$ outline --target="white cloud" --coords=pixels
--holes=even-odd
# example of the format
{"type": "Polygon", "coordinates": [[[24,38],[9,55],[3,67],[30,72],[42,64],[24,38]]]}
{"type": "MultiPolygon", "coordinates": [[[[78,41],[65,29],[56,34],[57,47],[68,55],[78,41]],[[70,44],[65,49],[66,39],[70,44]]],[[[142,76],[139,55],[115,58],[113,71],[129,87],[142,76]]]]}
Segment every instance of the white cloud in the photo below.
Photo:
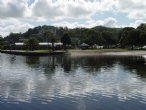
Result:
{"type": "Polygon", "coordinates": [[[65,21],[60,23],[55,23],[52,25],[57,26],[59,26],[57,27],[61,26],[65,27],[66,26],[70,28],[81,27],[85,27],[89,28],[97,26],[101,26],[112,27],[120,27],[116,25],[116,21],[117,22],[115,18],[110,17],[106,19],[102,21],[103,20],[100,20],[96,21],[92,19],[88,20],[82,24],[78,23],[79,22],[70,23],[65,21]]]}
{"type": "Polygon", "coordinates": [[[17,33],[22,32],[22,33],[27,31],[29,27],[30,28],[31,28],[35,27],[29,24],[30,23],[23,22],[13,19],[9,19],[8,21],[6,20],[2,20],[3,22],[4,23],[0,25],[1,26],[2,25],[3,26],[4,25],[6,27],[0,27],[0,35],[2,35],[4,37],[10,33],[13,32],[13,33],[17,33]],[[6,26],[7,25],[9,26],[6,26]]]}
{"type": "Polygon", "coordinates": [[[146,12],[136,11],[132,12],[131,12],[126,16],[130,19],[142,19],[146,18],[146,12]]]}
{"type": "Polygon", "coordinates": [[[29,0],[7,0],[8,1],[0,0],[0,9],[1,7],[0,14],[0,18],[2,19],[11,18],[15,18],[33,20],[54,20],[66,18],[73,18],[78,19],[76,18],[83,19],[87,19],[94,15],[96,12],[105,11],[109,11],[113,10],[113,6],[115,5],[115,1],[113,0],[105,0],[90,2],[92,1],[78,0],[64,0],[60,1],[60,0],[54,2],[51,0],[36,0],[29,6],[28,2],[29,0]]]}
{"type": "MultiPolygon", "coordinates": [[[[56,23],[52,24],[52,25],[60,27],[65,27],[67,26],[69,28],[81,27],[85,27],[89,28],[101,25],[103,26],[110,27],[119,27],[116,25],[116,21],[117,22],[115,18],[110,17],[106,19],[102,21],[103,20],[94,21],[96,20],[90,19],[83,23],[74,22],[72,23],[65,21],[58,23],[56,23]]],[[[28,23],[16,20],[17,19],[11,19],[7,20],[0,20],[1,21],[3,22],[0,22],[0,27],[1,25],[0,31],[2,36],[6,36],[7,35],[11,32],[15,33],[18,32],[24,32],[28,30],[28,28],[33,28],[34,26],[28,23]],[[6,26],[7,25],[9,26],[6,26]]]]}
{"type": "MultiPolygon", "coordinates": [[[[60,26],[68,26],[69,28],[80,27],[92,27],[100,25],[110,27],[120,27],[116,24],[120,18],[113,18],[112,15],[107,15],[103,12],[111,12],[116,13],[117,17],[119,17],[121,13],[126,13],[125,20],[128,19],[136,19],[136,23],[127,23],[130,21],[126,21],[125,26],[130,24],[130,26],[135,27],[140,23],[138,22],[145,22],[141,20],[146,18],[146,2],[143,0],[0,0],[0,9],[1,7],[0,14],[0,32],[3,36],[8,35],[10,31],[19,32],[23,32],[27,30],[26,28],[34,27],[31,25],[37,25],[34,23],[38,22],[46,24],[48,24],[48,21],[52,22],[52,20],[59,22],[56,20],[59,20],[62,22],[58,23],[54,23],[53,25],[60,26]],[[78,23],[78,19],[82,20],[83,19],[87,21],[83,23],[78,23]],[[98,18],[100,15],[100,20],[95,20],[96,16],[98,18]],[[76,22],[72,23],[68,21],[74,22],[71,20],[76,20],[76,22]],[[27,23],[29,20],[32,24],[27,23]],[[102,14],[104,15],[98,14],[99,13],[104,13],[102,14]],[[104,19],[102,19],[102,15],[104,18],[104,19]],[[24,21],[25,19],[25,22],[21,22],[24,21]],[[105,17],[107,18],[106,20],[105,17]]],[[[49,25],[52,25],[50,22],[49,25]]]]}
{"type": "Polygon", "coordinates": [[[131,23],[127,25],[123,25],[121,26],[122,28],[127,27],[132,27],[136,28],[142,23],[146,23],[146,21],[142,20],[136,20],[136,21],[131,23]]]}
{"type": "Polygon", "coordinates": [[[118,27],[116,24],[117,20],[114,18],[110,17],[104,20],[100,20],[96,21],[94,20],[90,20],[86,21],[86,24],[90,25],[89,26],[89,27],[100,26],[113,27],[118,27]]]}
{"type": "Polygon", "coordinates": [[[1,19],[14,18],[24,19],[37,21],[52,20],[56,20],[65,18],[84,19],[88,19],[92,16],[99,12],[109,11],[113,12],[117,11],[118,12],[126,13],[128,14],[127,17],[131,19],[142,19],[146,18],[146,2],[145,2],[142,0],[94,0],[93,2],[89,1],[81,0],[53,0],[55,1],[49,0],[35,0],[34,3],[30,4],[28,4],[30,0],[5,0],[0,0],[0,9],[1,7],[0,13],[0,17],[1,19]]]}
{"type": "Polygon", "coordinates": [[[23,1],[17,0],[12,0],[14,1],[10,0],[0,0],[0,10],[1,8],[0,13],[0,17],[1,19],[12,18],[21,18],[25,17],[26,11],[27,13],[27,7],[28,9],[27,5],[28,7],[27,2],[27,0],[21,0],[23,1]]]}
{"type": "Polygon", "coordinates": [[[32,17],[34,16],[36,18],[43,18],[52,20],[56,19],[69,18],[73,18],[78,19],[76,18],[83,19],[87,19],[94,15],[97,11],[109,11],[113,10],[113,6],[115,5],[115,1],[113,0],[101,0],[101,2],[97,1],[91,2],[83,0],[68,0],[58,1],[52,2],[52,0],[37,0],[31,5],[30,9],[32,13],[32,17]]]}
{"type": "Polygon", "coordinates": [[[136,28],[142,23],[146,23],[146,21],[141,20],[137,20],[133,23],[130,23],[130,27],[132,27],[136,28]]]}
{"type": "Polygon", "coordinates": [[[118,0],[118,1],[116,5],[117,11],[120,12],[127,13],[128,14],[127,17],[131,19],[145,19],[146,17],[146,2],[143,0],[118,0]]]}

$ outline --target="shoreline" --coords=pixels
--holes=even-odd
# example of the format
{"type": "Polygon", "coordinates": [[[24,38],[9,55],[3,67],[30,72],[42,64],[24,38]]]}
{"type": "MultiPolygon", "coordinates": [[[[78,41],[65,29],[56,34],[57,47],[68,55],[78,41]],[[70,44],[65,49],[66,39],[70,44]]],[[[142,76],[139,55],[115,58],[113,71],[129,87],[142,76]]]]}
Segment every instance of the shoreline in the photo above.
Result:
{"type": "Polygon", "coordinates": [[[17,51],[19,50],[15,51],[17,50],[10,50],[12,51],[6,50],[1,50],[1,53],[10,54],[18,55],[27,56],[49,56],[60,55],[64,55],[67,53],[62,51],[63,52],[32,52],[34,51],[28,52],[17,51]]]}
{"type": "Polygon", "coordinates": [[[59,52],[48,52],[50,53],[46,52],[24,52],[20,51],[16,50],[18,51],[11,50],[13,51],[1,50],[1,53],[12,54],[18,55],[31,56],[43,56],[58,55],[63,55],[78,56],[91,56],[104,55],[108,55],[106,56],[113,55],[117,56],[132,55],[146,55],[146,50],[126,50],[110,49],[104,49],[100,50],[68,50],[68,52],[63,52],[65,51],[59,52]]]}
{"type": "Polygon", "coordinates": [[[115,49],[111,50],[113,49],[107,50],[109,49],[103,50],[105,49],[101,50],[73,50],[69,51],[70,55],[73,56],[88,56],[103,55],[117,55],[115,56],[120,55],[146,55],[146,51],[144,50],[113,50],[115,49]]]}

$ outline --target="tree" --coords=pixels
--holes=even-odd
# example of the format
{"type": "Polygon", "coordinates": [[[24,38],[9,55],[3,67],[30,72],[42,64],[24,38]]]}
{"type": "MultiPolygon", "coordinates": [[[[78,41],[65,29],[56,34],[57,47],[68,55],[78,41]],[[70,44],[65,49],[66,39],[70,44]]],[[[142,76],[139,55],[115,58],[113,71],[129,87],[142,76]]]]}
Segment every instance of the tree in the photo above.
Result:
{"type": "Polygon", "coordinates": [[[47,43],[48,42],[50,41],[52,44],[52,51],[54,51],[54,43],[57,39],[55,37],[54,33],[52,31],[48,30],[46,31],[45,31],[44,35],[47,39],[47,43]]]}
{"type": "Polygon", "coordinates": [[[120,42],[122,36],[123,38],[123,35],[122,35],[124,31],[129,31],[135,29],[132,27],[126,27],[124,28],[120,31],[119,30],[118,42],[120,42]]]}
{"type": "Polygon", "coordinates": [[[54,36],[54,33],[52,31],[48,30],[47,30],[44,32],[44,36],[47,42],[49,42],[52,36],[54,36]]]}
{"type": "Polygon", "coordinates": [[[105,41],[105,44],[108,48],[112,45],[116,44],[116,40],[111,32],[107,31],[103,31],[102,34],[101,34],[105,41]]]}
{"type": "Polygon", "coordinates": [[[82,31],[81,35],[82,33],[81,43],[86,43],[90,45],[94,45],[94,44],[98,43],[98,35],[99,37],[98,32],[94,31],[96,30],[90,29],[86,29],[82,30],[82,31]]]}
{"type": "Polygon", "coordinates": [[[52,51],[54,51],[54,43],[56,40],[56,39],[53,35],[51,38],[52,47],[52,51]]]}
{"type": "Polygon", "coordinates": [[[128,32],[127,38],[127,42],[129,46],[130,44],[132,48],[131,48],[133,51],[133,46],[136,45],[134,46],[138,45],[139,41],[140,31],[135,29],[131,30],[128,32]]]}
{"type": "Polygon", "coordinates": [[[126,48],[125,47],[127,43],[126,40],[128,33],[127,29],[126,31],[125,29],[122,34],[119,42],[122,48],[126,48]]]}
{"type": "Polygon", "coordinates": [[[30,37],[30,38],[24,40],[24,44],[32,51],[34,50],[34,46],[39,45],[39,41],[34,37],[30,37]]]}
{"type": "Polygon", "coordinates": [[[146,29],[146,24],[144,23],[142,23],[136,28],[142,31],[146,29]]]}
{"type": "Polygon", "coordinates": [[[98,34],[98,43],[100,47],[101,50],[101,47],[105,41],[105,40],[102,36],[102,32],[98,34]]]}
{"type": "Polygon", "coordinates": [[[141,31],[140,35],[141,43],[141,47],[146,44],[146,31],[141,31]]]}
{"type": "Polygon", "coordinates": [[[0,48],[1,50],[4,45],[3,39],[1,35],[0,36],[0,48]]]}
{"type": "Polygon", "coordinates": [[[70,45],[71,44],[71,40],[69,35],[66,31],[61,38],[61,43],[62,41],[65,51],[66,49],[66,45],[70,45]]]}

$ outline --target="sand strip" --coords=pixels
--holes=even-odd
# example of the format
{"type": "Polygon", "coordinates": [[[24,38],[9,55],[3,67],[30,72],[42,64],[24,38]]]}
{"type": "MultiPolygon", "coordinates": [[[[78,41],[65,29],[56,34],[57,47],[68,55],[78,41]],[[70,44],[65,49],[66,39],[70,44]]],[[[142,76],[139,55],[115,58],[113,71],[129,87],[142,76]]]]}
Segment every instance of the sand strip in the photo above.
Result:
{"type": "Polygon", "coordinates": [[[146,51],[142,50],[128,50],[130,51],[124,50],[73,50],[69,51],[70,55],[73,56],[80,56],[85,55],[83,56],[88,55],[88,56],[91,55],[146,55],[146,51]]]}

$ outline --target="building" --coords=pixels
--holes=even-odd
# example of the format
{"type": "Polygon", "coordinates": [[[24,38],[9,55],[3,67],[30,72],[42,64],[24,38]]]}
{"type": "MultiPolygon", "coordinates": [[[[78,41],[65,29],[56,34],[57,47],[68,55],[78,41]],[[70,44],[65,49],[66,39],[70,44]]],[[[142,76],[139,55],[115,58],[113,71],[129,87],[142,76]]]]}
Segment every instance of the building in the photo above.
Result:
{"type": "MultiPolygon", "coordinates": [[[[3,49],[6,50],[27,50],[28,47],[23,43],[20,43],[18,42],[14,44],[5,45],[3,49]]],[[[39,44],[39,45],[34,46],[34,49],[37,50],[42,50],[51,49],[52,47],[52,43],[42,42],[40,43],[39,44]]],[[[63,48],[63,44],[60,42],[58,43],[54,43],[54,46],[55,50],[59,50],[63,48]]]]}

